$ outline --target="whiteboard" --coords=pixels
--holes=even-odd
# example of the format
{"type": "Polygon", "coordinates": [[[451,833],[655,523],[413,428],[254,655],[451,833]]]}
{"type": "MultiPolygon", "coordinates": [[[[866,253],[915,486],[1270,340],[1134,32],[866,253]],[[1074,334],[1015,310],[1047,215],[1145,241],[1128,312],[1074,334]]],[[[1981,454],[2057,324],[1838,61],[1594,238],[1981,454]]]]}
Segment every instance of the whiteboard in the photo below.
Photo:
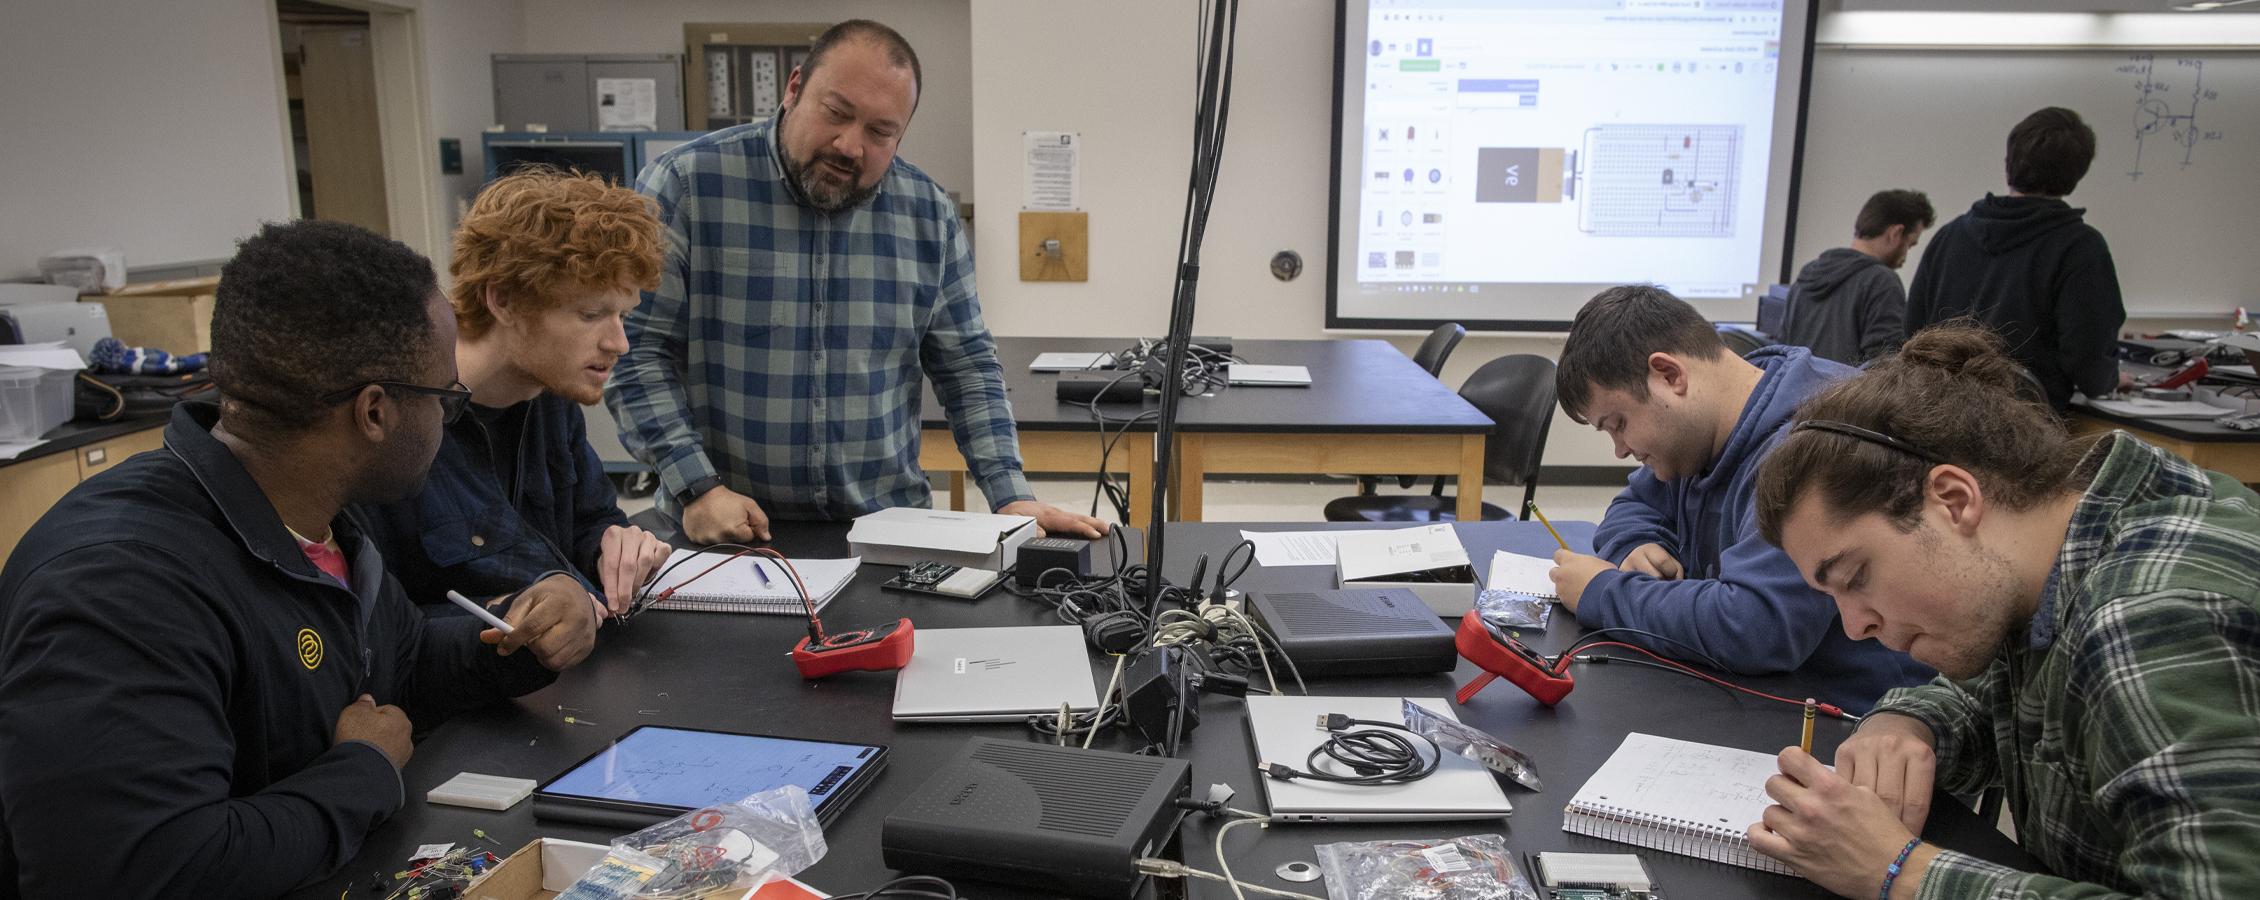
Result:
{"type": "MultiPolygon", "coordinates": [[[[1942,226],[1988,192],[2007,193],[2002,164],[2008,131],[2028,113],[2052,104],[2072,108],[2098,133],[2097,158],[2077,190],[2067,198],[2109,242],[2130,317],[2218,316],[2223,327],[2235,305],[2260,309],[2260,123],[2260,53],[2209,51],[2181,56],[2166,50],[1964,51],[1816,48],[1793,256],[1799,266],[1828,248],[1848,245],[1858,208],[1873,191],[1901,187],[1927,192],[1942,226]]],[[[1901,273],[1909,282],[1923,248],[1918,247],[1901,273]]]]}

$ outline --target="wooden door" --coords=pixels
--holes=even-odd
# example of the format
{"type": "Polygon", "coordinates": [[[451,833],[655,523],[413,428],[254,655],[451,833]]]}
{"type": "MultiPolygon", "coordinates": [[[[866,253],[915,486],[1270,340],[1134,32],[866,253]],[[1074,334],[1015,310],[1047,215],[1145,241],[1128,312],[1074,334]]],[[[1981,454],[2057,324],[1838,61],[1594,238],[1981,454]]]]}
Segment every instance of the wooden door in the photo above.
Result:
{"type": "Polygon", "coordinates": [[[304,211],[307,217],[356,224],[382,235],[390,233],[373,62],[367,27],[305,28],[300,73],[308,146],[308,164],[312,181],[313,209],[304,211]]]}

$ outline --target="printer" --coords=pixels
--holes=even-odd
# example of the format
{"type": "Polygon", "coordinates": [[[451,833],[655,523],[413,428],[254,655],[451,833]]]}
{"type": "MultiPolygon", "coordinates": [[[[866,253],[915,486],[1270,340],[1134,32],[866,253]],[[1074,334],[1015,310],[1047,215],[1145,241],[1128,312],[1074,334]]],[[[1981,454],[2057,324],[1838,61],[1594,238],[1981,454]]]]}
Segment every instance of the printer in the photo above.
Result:
{"type": "Polygon", "coordinates": [[[58,342],[77,351],[82,358],[90,355],[95,343],[112,335],[106,309],[99,302],[79,302],[76,289],[68,286],[0,283],[0,344],[24,344],[58,342]]]}

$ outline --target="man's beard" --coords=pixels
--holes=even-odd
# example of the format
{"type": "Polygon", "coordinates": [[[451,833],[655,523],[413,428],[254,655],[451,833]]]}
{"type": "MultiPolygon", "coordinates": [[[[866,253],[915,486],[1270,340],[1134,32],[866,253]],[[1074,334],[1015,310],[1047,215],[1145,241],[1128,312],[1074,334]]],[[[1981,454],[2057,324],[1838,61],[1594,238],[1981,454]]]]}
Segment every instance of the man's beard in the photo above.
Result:
{"type": "MultiPolygon", "coordinates": [[[[783,132],[784,125],[781,120],[777,139],[782,150],[779,157],[783,164],[786,176],[797,188],[805,201],[818,210],[829,213],[858,206],[877,193],[880,184],[876,182],[867,187],[857,187],[863,173],[860,165],[842,156],[820,153],[805,161],[795,159],[783,132]],[[818,165],[828,161],[853,173],[845,184],[824,180],[818,165]]],[[[789,119],[789,112],[783,119],[789,119]]]]}

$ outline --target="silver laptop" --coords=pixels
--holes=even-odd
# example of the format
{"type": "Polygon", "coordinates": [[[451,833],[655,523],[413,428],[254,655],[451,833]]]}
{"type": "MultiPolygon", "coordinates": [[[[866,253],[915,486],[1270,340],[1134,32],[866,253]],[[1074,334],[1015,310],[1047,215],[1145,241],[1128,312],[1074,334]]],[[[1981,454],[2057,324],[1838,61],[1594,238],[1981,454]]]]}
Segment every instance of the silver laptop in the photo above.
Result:
{"type": "Polygon", "coordinates": [[[1057,714],[1063,702],[1076,712],[1092,711],[1098,703],[1091,662],[1081,629],[1070,625],[917,630],[910,662],[899,672],[893,709],[893,720],[923,722],[971,722],[1016,721],[1035,714],[1057,714]]]}
{"type": "Polygon", "coordinates": [[[1281,365],[1257,365],[1233,363],[1227,366],[1227,379],[1229,384],[1239,386],[1264,386],[1307,387],[1312,385],[1312,379],[1307,366],[1281,365]]]}
{"type": "MultiPolygon", "coordinates": [[[[1301,779],[1286,782],[1260,776],[1274,819],[1301,822],[1394,822],[1493,819],[1508,816],[1513,809],[1494,774],[1478,762],[1446,751],[1436,772],[1416,782],[1386,785],[1348,785],[1301,779]]],[[[1246,697],[1246,713],[1258,765],[1275,761],[1306,772],[1310,753],[1326,741],[1327,733],[1316,723],[1327,713],[1342,713],[1358,719],[1403,723],[1402,697],[1251,696],[1246,697]]],[[[1414,702],[1447,718],[1457,719],[1448,698],[1413,698],[1414,702]]],[[[1412,739],[1424,754],[1431,752],[1427,743],[1416,737],[1412,739]]]]}

